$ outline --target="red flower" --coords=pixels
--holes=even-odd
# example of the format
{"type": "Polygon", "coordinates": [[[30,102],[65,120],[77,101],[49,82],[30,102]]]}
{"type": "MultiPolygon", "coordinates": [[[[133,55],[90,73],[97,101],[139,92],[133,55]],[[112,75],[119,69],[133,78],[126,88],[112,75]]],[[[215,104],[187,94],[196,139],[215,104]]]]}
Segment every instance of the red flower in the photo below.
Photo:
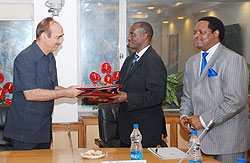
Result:
{"type": "Polygon", "coordinates": [[[109,74],[104,77],[104,82],[112,84],[113,80],[111,74],[110,76],[109,74]]]}
{"type": "Polygon", "coordinates": [[[11,99],[6,99],[6,101],[5,101],[8,106],[10,106],[12,101],[11,99]]]}
{"type": "Polygon", "coordinates": [[[13,83],[11,82],[6,83],[3,87],[5,89],[10,93],[13,93],[13,83]]]}
{"type": "MultiPolygon", "coordinates": [[[[13,83],[11,82],[6,83],[3,87],[0,87],[0,106],[6,106],[11,104],[11,99],[7,99],[6,94],[7,92],[12,93],[13,93],[13,83]]],[[[4,77],[2,73],[0,73],[0,82],[1,84],[4,80],[4,77]]]]}
{"type": "Polygon", "coordinates": [[[119,79],[120,71],[115,71],[113,74],[112,80],[113,79],[114,81],[118,81],[119,79]]]}
{"type": "Polygon", "coordinates": [[[5,89],[0,89],[0,100],[3,100],[5,97],[6,92],[5,89]]]}
{"type": "Polygon", "coordinates": [[[1,84],[4,80],[4,75],[3,77],[2,73],[0,73],[0,82],[1,84]]]}
{"type": "Polygon", "coordinates": [[[107,98],[102,98],[103,102],[108,102],[110,100],[107,98]]]}
{"type": "MultiPolygon", "coordinates": [[[[105,73],[103,84],[101,81],[101,77],[98,73],[92,72],[90,75],[90,79],[94,84],[98,84],[96,83],[99,82],[98,85],[105,85],[106,83],[113,84],[113,81],[117,81],[119,78],[120,71],[116,71],[113,73],[113,77],[111,74],[111,65],[108,63],[104,63],[103,65],[102,63],[101,70],[104,75],[105,73]]],[[[98,97],[94,98],[88,98],[89,101],[92,101],[96,103],[107,103],[114,102],[114,100],[109,98],[103,97],[98,97]]],[[[99,90],[97,90],[93,91],[92,89],[92,92],[103,92],[99,90]]],[[[98,108],[96,104],[93,108],[93,109],[97,109],[98,108]]]]}
{"type": "Polygon", "coordinates": [[[90,77],[91,81],[95,84],[99,81],[101,81],[101,77],[98,73],[92,72],[90,75],[90,77]]]}
{"type": "Polygon", "coordinates": [[[102,66],[101,70],[103,74],[107,73],[110,74],[111,72],[111,65],[108,63],[104,63],[102,66]]]}
{"type": "Polygon", "coordinates": [[[88,98],[89,101],[98,102],[100,101],[96,98],[88,98]]]}
{"type": "Polygon", "coordinates": [[[109,99],[108,102],[109,103],[114,102],[114,100],[113,99],[109,99]]]}

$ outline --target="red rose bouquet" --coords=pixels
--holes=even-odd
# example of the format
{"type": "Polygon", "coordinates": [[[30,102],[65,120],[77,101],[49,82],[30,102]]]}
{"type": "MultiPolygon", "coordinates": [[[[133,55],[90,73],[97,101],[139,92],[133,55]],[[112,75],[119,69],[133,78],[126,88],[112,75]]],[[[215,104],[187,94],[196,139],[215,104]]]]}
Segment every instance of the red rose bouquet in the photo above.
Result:
{"type": "MultiPolygon", "coordinates": [[[[8,82],[1,88],[0,86],[0,106],[10,106],[11,104],[11,99],[6,97],[7,92],[8,93],[12,94],[13,92],[13,84],[12,82],[8,82]]],[[[0,84],[3,83],[4,79],[4,77],[2,73],[0,73],[0,84]]]]}

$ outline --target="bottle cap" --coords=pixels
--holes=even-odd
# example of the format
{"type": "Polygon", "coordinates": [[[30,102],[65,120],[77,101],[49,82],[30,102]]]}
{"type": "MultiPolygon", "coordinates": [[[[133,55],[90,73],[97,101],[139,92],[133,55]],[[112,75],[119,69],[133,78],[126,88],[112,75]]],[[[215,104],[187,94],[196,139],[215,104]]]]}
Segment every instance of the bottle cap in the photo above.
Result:
{"type": "Polygon", "coordinates": [[[191,133],[191,135],[197,135],[197,131],[196,130],[192,130],[191,133]]]}
{"type": "Polygon", "coordinates": [[[140,126],[138,124],[134,124],[133,126],[134,128],[138,128],[140,126]]]}
{"type": "Polygon", "coordinates": [[[239,163],[246,163],[246,160],[243,158],[238,158],[237,161],[239,163]]]}

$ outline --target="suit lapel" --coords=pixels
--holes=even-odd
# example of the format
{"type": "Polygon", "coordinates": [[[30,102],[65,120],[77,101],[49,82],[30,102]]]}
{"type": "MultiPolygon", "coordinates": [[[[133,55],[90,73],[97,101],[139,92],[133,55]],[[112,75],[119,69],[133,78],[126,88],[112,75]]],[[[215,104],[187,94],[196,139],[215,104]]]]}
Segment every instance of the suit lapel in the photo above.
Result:
{"type": "Polygon", "coordinates": [[[212,67],[215,63],[215,61],[220,57],[221,49],[222,51],[222,46],[221,43],[215,51],[213,55],[207,64],[204,70],[203,71],[202,75],[200,76],[200,80],[201,80],[206,76],[208,76],[208,69],[212,67]]]}
{"type": "Polygon", "coordinates": [[[140,67],[143,63],[143,62],[147,57],[151,51],[152,49],[151,45],[142,56],[139,60],[134,66],[132,70],[131,67],[131,65],[135,55],[135,53],[134,53],[132,58],[130,62],[129,60],[129,65],[127,70],[126,75],[123,81],[124,82],[140,67]]]}
{"type": "Polygon", "coordinates": [[[195,80],[193,81],[198,82],[200,78],[200,59],[201,61],[200,53],[196,54],[196,56],[197,57],[194,61],[192,67],[193,65],[193,71],[195,79],[195,80]]]}
{"type": "Polygon", "coordinates": [[[131,58],[129,62],[128,61],[128,65],[124,79],[122,82],[124,82],[127,78],[129,74],[131,68],[132,62],[135,56],[135,53],[133,53],[131,58]]]}

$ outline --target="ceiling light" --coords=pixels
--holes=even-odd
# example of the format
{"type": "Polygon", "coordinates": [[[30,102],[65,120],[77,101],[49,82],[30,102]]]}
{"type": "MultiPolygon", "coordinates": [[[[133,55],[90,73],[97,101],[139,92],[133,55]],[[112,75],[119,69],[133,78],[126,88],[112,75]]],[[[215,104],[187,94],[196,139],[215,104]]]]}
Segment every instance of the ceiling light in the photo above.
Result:
{"type": "Polygon", "coordinates": [[[131,15],[131,18],[138,19],[147,19],[148,17],[148,15],[146,14],[135,14],[131,15]]]}
{"type": "Polygon", "coordinates": [[[160,10],[159,8],[157,11],[157,14],[161,14],[162,12],[161,8],[160,10]]]}
{"type": "Polygon", "coordinates": [[[208,12],[207,10],[200,10],[201,13],[208,12]]]}
{"type": "Polygon", "coordinates": [[[182,2],[178,2],[174,5],[178,6],[182,4],[182,2]]]}
{"type": "Polygon", "coordinates": [[[150,10],[152,10],[156,8],[152,6],[151,6],[147,8],[150,10]]]}
{"type": "Polygon", "coordinates": [[[165,24],[170,23],[168,21],[164,21],[161,23],[165,24]]]}
{"type": "Polygon", "coordinates": [[[183,17],[178,17],[177,19],[181,20],[185,18],[183,17]]]}
{"type": "Polygon", "coordinates": [[[141,12],[137,12],[137,15],[141,15],[143,13],[141,12]]]}

